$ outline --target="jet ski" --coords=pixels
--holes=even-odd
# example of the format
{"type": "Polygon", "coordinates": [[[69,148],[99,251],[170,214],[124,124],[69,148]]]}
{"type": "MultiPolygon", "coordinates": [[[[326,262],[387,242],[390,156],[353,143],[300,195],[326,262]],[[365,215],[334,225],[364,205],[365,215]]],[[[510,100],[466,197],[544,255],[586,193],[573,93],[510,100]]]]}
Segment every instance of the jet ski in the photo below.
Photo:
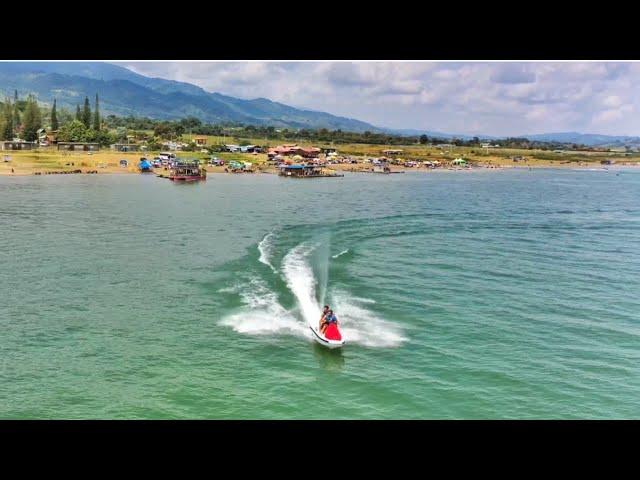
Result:
{"type": "Polygon", "coordinates": [[[324,335],[319,331],[317,327],[310,326],[314,339],[319,343],[331,349],[338,348],[342,347],[345,343],[341,333],[338,327],[335,323],[330,323],[325,331],[324,335]]]}

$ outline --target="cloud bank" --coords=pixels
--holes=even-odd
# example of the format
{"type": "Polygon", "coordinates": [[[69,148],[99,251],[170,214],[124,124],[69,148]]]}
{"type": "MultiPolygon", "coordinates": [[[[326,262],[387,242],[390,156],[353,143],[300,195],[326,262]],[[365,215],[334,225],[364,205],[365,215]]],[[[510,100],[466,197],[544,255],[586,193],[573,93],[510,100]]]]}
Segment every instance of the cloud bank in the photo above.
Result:
{"type": "Polygon", "coordinates": [[[625,62],[306,62],[115,62],[143,75],[193,83],[208,91],[244,98],[266,98],[301,108],[324,111],[338,115],[356,118],[382,127],[432,130],[463,134],[514,135],[566,131],[591,133],[640,135],[640,96],[636,86],[640,81],[640,63],[625,62]]]}

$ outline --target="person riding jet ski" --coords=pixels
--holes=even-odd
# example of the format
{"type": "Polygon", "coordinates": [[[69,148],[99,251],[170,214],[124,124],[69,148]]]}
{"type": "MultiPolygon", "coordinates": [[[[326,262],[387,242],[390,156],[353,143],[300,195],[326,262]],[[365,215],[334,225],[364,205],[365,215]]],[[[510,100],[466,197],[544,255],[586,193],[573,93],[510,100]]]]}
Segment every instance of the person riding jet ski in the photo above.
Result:
{"type": "Polygon", "coordinates": [[[335,323],[336,327],[338,324],[338,320],[336,316],[334,315],[333,310],[328,310],[327,314],[323,316],[323,323],[321,327],[321,333],[324,335],[326,331],[330,324],[335,323]]]}

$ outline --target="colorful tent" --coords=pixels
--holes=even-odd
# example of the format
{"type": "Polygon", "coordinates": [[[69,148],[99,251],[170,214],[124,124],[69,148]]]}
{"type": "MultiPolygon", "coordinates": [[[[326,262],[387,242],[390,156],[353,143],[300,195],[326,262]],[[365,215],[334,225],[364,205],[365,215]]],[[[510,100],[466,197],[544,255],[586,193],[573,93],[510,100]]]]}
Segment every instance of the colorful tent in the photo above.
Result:
{"type": "Polygon", "coordinates": [[[152,165],[148,160],[144,159],[140,161],[138,166],[141,171],[147,171],[151,170],[152,166],[152,165]]]}

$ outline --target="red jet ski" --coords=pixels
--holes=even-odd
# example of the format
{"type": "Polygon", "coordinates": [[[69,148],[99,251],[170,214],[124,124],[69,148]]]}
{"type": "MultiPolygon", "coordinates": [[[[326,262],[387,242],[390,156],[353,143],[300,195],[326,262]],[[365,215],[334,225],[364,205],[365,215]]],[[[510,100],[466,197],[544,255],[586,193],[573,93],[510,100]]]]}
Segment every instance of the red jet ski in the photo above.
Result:
{"type": "Polygon", "coordinates": [[[341,333],[338,327],[335,323],[330,323],[325,331],[324,335],[315,327],[310,326],[310,328],[313,333],[314,339],[319,343],[331,349],[336,348],[342,347],[345,343],[341,333]]]}

